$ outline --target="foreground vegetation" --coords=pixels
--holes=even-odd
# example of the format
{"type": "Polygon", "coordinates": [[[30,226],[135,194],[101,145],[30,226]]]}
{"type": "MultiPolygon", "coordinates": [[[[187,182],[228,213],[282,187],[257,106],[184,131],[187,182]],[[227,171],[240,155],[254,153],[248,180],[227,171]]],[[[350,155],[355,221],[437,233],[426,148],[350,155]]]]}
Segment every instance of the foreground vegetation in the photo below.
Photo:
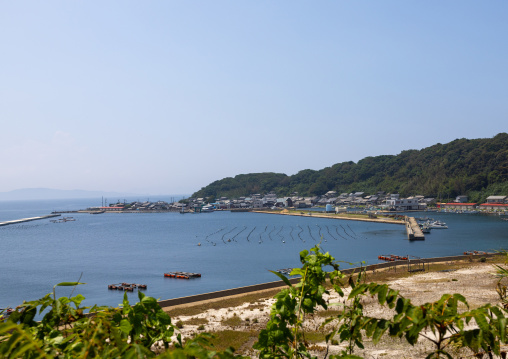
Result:
{"type": "Polygon", "coordinates": [[[397,193],[406,196],[418,194],[433,198],[453,199],[458,195],[467,194],[472,202],[482,202],[490,195],[508,195],[508,133],[501,133],[492,138],[480,139],[458,139],[446,144],[437,144],[421,150],[406,150],[395,156],[387,155],[365,158],[355,163],[351,161],[336,164],[318,171],[307,169],[290,176],[280,173],[265,173],[243,174],[216,181],[194,193],[191,197],[216,198],[223,196],[233,198],[274,191],[280,196],[287,196],[294,192],[298,192],[300,196],[323,195],[328,191],[347,192],[359,191],[374,194],[378,191],[397,193]]]}
{"type": "MultiPolygon", "coordinates": [[[[438,301],[416,306],[385,284],[370,283],[365,280],[365,272],[353,277],[344,277],[332,256],[316,247],[301,254],[302,267],[292,272],[301,276],[300,282],[294,286],[282,275],[276,273],[288,286],[276,294],[269,321],[261,331],[254,346],[260,358],[317,358],[311,343],[325,339],[326,343],[342,343],[343,351],[338,354],[327,356],[327,351],[318,353],[319,357],[340,358],[356,358],[357,349],[364,347],[364,340],[370,338],[375,344],[383,337],[401,338],[412,345],[419,340],[427,340],[433,343],[433,350],[428,353],[428,358],[451,357],[457,348],[467,348],[473,355],[502,356],[501,345],[507,342],[505,306],[487,305],[470,309],[465,298],[458,294],[445,294],[438,301]],[[385,306],[389,317],[378,318],[365,315],[362,300],[365,296],[375,298],[380,305],[385,306]],[[326,317],[326,327],[318,334],[308,330],[304,323],[320,308],[325,310],[318,314],[326,317]],[[339,307],[329,307],[323,296],[332,291],[348,299],[339,307]],[[351,292],[346,296],[344,288],[350,285],[351,292]]],[[[94,316],[85,316],[80,304],[83,299],[81,295],[71,298],[56,298],[55,291],[36,301],[25,303],[12,314],[7,321],[0,323],[0,357],[13,358],[54,358],[98,357],[107,358],[125,357],[140,358],[156,357],[163,358],[237,358],[231,349],[211,347],[214,341],[208,334],[200,334],[184,342],[176,335],[178,323],[173,324],[169,315],[162,310],[154,299],[140,294],[140,302],[131,307],[125,297],[123,308],[95,307],[90,309],[94,316]],[[41,322],[33,321],[37,311],[45,313],[41,322]]],[[[506,306],[506,287],[499,281],[498,293],[506,306]]],[[[246,338],[236,336],[232,333],[221,332],[218,336],[228,336],[240,342],[246,338]]],[[[508,273],[502,266],[496,266],[501,279],[506,277],[508,273]]],[[[80,283],[60,283],[59,286],[76,285],[80,283]]],[[[369,280],[381,280],[377,277],[369,276],[369,280]]]]}

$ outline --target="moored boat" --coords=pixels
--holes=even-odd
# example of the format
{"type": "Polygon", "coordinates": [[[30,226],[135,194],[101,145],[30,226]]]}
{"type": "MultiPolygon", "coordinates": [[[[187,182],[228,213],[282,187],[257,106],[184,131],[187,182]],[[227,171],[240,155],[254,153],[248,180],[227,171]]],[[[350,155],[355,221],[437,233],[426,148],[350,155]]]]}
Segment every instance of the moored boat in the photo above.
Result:
{"type": "Polygon", "coordinates": [[[434,221],[432,222],[427,222],[425,225],[432,229],[448,229],[448,227],[446,224],[446,223],[438,221],[434,221]]]}

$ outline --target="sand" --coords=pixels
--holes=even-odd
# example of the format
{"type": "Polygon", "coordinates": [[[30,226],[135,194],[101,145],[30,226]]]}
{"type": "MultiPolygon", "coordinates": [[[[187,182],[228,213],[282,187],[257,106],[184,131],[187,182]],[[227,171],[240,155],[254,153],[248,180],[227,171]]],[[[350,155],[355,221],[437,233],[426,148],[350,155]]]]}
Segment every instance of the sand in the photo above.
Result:
{"type": "MultiPolygon", "coordinates": [[[[465,296],[471,309],[487,303],[496,304],[500,301],[495,289],[497,281],[492,263],[469,263],[463,268],[442,271],[422,272],[387,282],[389,286],[400,291],[401,295],[411,299],[414,305],[437,300],[445,293],[459,293],[465,296]]],[[[211,333],[228,330],[251,332],[252,338],[240,348],[236,348],[237,352],[256,358],[256,354],[251,345],[256,341],[256,332],[264,328],[269,318],[270,309],[275,300],[269,297],[252,302],[247,302],[239,306],[204,311],[196,315],[173,317],[173,323],[182,322],[183,326],[179,331],[184,338],[203,331],[211,333]]],[[[386,337],[375,347],[369,340],[365,340],[365,349],[356,351],[355,354],[367,358],[425,358],[432,346],[423,338],[415,346],[411,346],[404,341],[386,337]]],[[[369,298],[363,301],[367,315],[382,317],[390,317],[386,309],[377,305],[375,299],[369,298]]],[[[312,347],[319,358],[325,356],[326,348],[330,354],[338,353],[344,345],[326,345],[325,341],[314,343],[312,347]]],[[[306,318],[306,329],[310,331],[319,331],[325,316],[315,314],[306,318]]],[[[332,293],[326,297],[329,303],[339,303],[343,301],[337,294],[332,293]]],[[[464,350],[459,354],[464,357],[471,357],[472,353],[464,350]]],[[[192,306],[203,305],[199,303],[191,303],[192,306]]]]}

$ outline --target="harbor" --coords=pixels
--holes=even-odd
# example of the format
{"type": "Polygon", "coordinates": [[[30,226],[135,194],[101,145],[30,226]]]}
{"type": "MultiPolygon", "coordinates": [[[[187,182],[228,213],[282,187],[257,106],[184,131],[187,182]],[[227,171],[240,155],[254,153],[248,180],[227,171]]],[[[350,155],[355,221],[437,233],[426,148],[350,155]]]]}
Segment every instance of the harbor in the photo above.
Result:
{"type": "MultiPolygon", "coordinates": [[[[6,255],[0,262],[0,270],[3,274],[3,285],[12,290],[0,292],[0,307],[16,306],[23,301],[39,298],[50,292],[56,283],[80,280],[88,284],[79,286],[74,291],[86,297],[85,305],[99,304],[116,306],[120,303],[118,290],[106,290],[108,284],[141,283],[147,285],[146,294],[164,300],[272,282],[278,279],[274,271],[300,267],[299,253],[318,245],[341,262],[341,270],[357,266],[363,261],[368,265],[384,263],[378,256],[395,256],[413,258],[425,258],[461,255],[465,252],[489,253],[502,248],[507,242],[506,222],[498,217],[473,214],[432,213],[433,219],[447,224],[447,230],[434,229],[422,240],[406,240],[407,234],[402,215],[395,214],[387,218],[398,222],[388,223],[379,221],[331,219],[322,213],[305,210],[303,215],[277,215],[262,213],[218,211],[210,214],[182,215],[175,213],[140,213],[135,216],[105,214],[71,213],[75,221],[55,224],[50,221],[58,218],[50,218],[0,227],[0,236],[6,255]],[[203,278],[171,278],[162,275],[176,271],[187,273],[201,273],[203,278]]],[[[62,210],[89,207],[88,202],[73,201],[43,202],[37,210],[27,210],[24,203],[19,203],[19,210],[14,210],[12,202],[2,208],[5,220],[39,217],[56,209],[62,210]]],[[[137,291],[123,290],[134,304],[138,300],[137,291]]],[[[68,296],[73,288],[57,288],[58,296],[68,296]]],[[[405,214],[417,218],[429,216],[428,212],[405,214]]]]}

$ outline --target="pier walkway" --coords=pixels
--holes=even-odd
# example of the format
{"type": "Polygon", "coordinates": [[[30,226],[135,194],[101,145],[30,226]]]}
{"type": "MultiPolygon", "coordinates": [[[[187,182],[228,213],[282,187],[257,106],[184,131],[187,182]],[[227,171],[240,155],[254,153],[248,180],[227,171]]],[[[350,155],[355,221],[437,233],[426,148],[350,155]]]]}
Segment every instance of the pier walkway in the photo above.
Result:
{"type": "Polygon", "coordinates": [[[60,216],[60,214],[52,214],[43,216],[27,218],[22,219],[0,222],[0,226],[4,226],[13,224],[17,224],[31,221],[45,219],[60,216]]]}
{"type": "Polygon", "coordinates": [[[408,240],[423,240],[426,238],[425,237],[422,231],[415,218],[413,217],[406,216],[405,219],[406,228],[408,240]]]}

